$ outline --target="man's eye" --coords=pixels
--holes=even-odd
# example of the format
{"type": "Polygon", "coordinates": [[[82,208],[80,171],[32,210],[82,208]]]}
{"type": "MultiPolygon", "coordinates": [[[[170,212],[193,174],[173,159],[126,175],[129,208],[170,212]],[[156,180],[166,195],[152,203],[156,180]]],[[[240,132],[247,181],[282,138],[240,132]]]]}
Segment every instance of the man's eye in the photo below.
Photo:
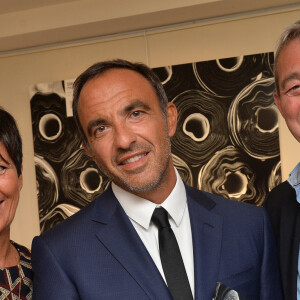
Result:
{"type": "Polygon", "coordinates": [[[289,89],[286,93],[287,96],[292,97],[300,96],[300,85],[295,85],[289,89]]]}
{"type": "Polygon", "coordinates": [[[4,174],[6,169],[8,168],[4,166],[0,166],[0,175],[4,174]]]}
{"type": "Polygon", "coordinates": [[[143,113],[140,111],[134,111],[133,113],[132,111],[132,116],[134,117],[138,117],[143,113]]]}
{"type": "Polygon", "coordinates": [[[95,131],[95,134],[102,133],[104,130],[105,132],[106,126],[102,125],[98,127],[97,127],[95,131]]]}

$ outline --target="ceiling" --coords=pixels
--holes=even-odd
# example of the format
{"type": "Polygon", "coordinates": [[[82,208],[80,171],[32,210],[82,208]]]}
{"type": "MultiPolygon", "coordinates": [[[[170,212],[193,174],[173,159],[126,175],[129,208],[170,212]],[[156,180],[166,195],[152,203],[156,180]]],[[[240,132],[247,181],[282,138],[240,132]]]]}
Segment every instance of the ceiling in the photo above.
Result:
{"type": "Polygon", "coordinates": [[[5,0],[1,0],[0,3],[0,14],[4,14],[9,13],[26,10],[36,8],[54,5],[56,4],[74,1],[76,0],[26,0],[22,1],[18,0],[11,0],[7,1],[5,0]]]}
{"type": "Polygon", "coordinates": [[[76,41],[150,29],[177,24],[204,20],[208,21],[217,18],[254,15],[287,10],[300,9],[300,0],[179,0],[128,0],[124,1],[116,0],[0,0],[0,54],[4,55],[14,53],[25,49],[67,43],[76,41]]]}

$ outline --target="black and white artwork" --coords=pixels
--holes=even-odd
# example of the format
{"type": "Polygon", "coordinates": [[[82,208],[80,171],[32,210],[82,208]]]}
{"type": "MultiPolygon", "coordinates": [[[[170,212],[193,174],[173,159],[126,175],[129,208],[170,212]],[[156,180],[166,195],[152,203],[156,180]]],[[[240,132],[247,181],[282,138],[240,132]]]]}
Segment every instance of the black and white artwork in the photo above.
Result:
{"type": "MultiPolygon", "coordinates": [[[[155,68],[154,70],[163,84],[169,100],[175,104],[178,110],[178,125],[176,133],[172,140],[172,155],[174,163],[183,179],[187,184],[206,191],[239,201],[261,205],[268,191],[280,183],[281,179],[278,122],[276,107],[273,101],[274,81],[272,70],[274,57],[272,53],[259,54],[155,68]]],[[[40,223],[42,233],[79,210],[107,188],[109,181],[81,146],[81,139],[73,118],[71,109],[72,97],[72,80],[65,80],[49,83],[37,84],[30,87],[32,122],[40,223]]]]}

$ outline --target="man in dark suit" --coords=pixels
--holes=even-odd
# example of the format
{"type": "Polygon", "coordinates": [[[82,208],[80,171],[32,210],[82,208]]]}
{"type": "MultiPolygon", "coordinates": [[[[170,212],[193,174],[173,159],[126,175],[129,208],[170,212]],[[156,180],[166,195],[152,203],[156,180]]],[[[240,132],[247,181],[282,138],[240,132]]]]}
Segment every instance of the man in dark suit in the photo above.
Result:
{"type": "MultiPolygon", "coordinates": [[[[284,299],[289,300],[300,300],[300,276],[299,272],[300,268],[299,252],[300,234],[300,166],[299,163],[290,174],[288,180],[282,183],[271,191],[266,198],[264,205],[268,212],[276,237],[278,248],[280,264],[281,277],[284,295],[284,299]]],[[[299,143],[300,141],[300,22],[297,22],[286,29],[282,35],[279,44],[275,57],[275,80],[276,90],[274,94],[274,99],[277,106],[285,120],[290,131],[299,143]]]]}
{"type": "Polygon", "coordinates": [[[142,64],[136,64],[121,60],[96,63],[80,75],[75,82],[73,110],[75,119],[83,137],[83,144],[86,150],[107,175],[113,180],[108,190],[76,214],[34,240],[32,250],[32,261],[34,272],[34,300],[50,299],[90,299],[127,300],[160,299],[167,300],[212,299],[217,282],[221,282],[235,290],[249,300],[281,300],[281,293],[274,241],[264,209],[215,196],[186,186],[182,181],[172,162],[170,138],[176,131],[177,111],[173,103],[169,102],[160,81],[149,68],[142,64]]]}

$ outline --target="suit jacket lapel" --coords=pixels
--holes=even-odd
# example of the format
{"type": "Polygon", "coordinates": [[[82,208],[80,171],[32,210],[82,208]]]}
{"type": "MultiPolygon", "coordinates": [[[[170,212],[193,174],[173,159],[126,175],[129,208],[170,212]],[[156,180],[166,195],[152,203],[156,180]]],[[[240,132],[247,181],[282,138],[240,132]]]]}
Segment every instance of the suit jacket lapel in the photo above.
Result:
{"type": "Polygon", "coordinates": [[[298,264],[299,249],[300,237],[300,209],[298,206],[295,208],[296,214],[296,223],[293,231],[294,233],[294,237],[291,237],[292,245],[292,250],[291,248],[292,255],[290,256],[291,262],[290,264],[292,269],[291,274],[292,272],[292,278],[290,279],[291,283],[291,299],[297,299],[297,284],[298,264]]]}
{"type": "Polygon", "coordinates": [[[211,212],[211,209],[215,206],[215,202],[206,196],[205,194],[187,187],[187,192],[188,204],[191,223],[193,241],[194,261],[195,285],[195,300],[206,299],[211,299],[213,295],[211,293],[215,288],[218,277],[222,236],[222,225],[223,219],[222,217],[211,212]]]}
{"type": "Polygon", "coordinates": [[[161,299],[172,300],[168,289],[165,283],[151,257],[124,211],[112,192],[110,187],[97,201],[95,205],[94,212],[92,219],[97,224],[98,228],[96,235],[99,240],[110,252],[120,264],[120,267],[125,268],[132,277],[145,292],[148,295],[149,299],[161,299]]]}

